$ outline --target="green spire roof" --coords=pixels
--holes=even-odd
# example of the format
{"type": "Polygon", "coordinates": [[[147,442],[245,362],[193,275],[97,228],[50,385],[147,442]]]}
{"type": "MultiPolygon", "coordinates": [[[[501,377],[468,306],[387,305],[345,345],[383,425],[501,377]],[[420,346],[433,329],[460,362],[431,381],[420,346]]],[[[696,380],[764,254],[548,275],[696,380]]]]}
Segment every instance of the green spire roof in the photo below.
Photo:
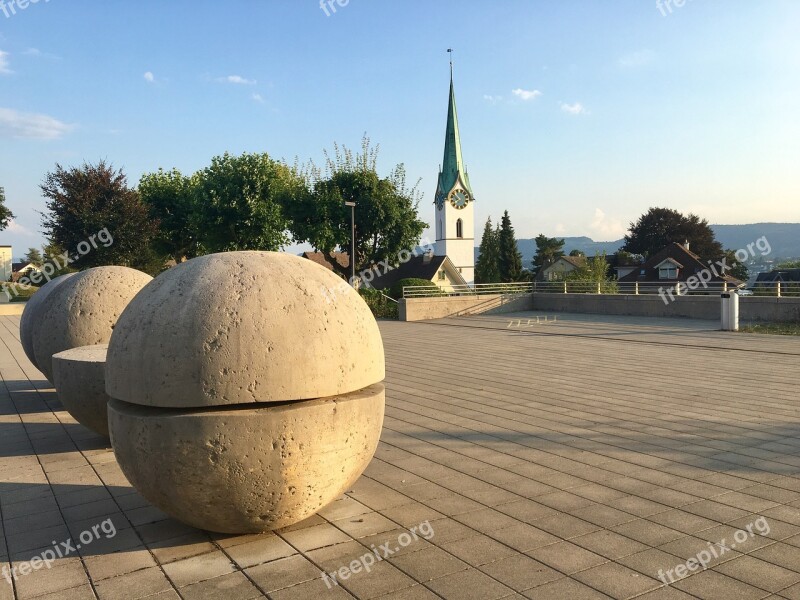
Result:
{"type": "Polygon", "coordinates": [[[456,104],[452,72],[451,69],[450,90],[444,156],[438,183],[438,191],[443,194],[449,193],[460,179],[465,188],[474,199],[474,197],[463,162],[456,104]]]}

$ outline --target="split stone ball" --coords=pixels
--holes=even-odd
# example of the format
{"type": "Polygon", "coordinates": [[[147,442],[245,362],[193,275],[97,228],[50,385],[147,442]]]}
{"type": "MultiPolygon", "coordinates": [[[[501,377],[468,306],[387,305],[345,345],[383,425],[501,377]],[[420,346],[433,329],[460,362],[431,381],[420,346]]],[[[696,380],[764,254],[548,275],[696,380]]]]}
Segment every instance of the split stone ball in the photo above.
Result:
{"type": "Polygon", "coordinates": [[[35,367],[39,368],[36,360],[33,348],[33,333],[34,325],[40,317],[45,298],[74,273],[70,273],[52,279],[40,288],[26,303],[20,321],[20,340],[24,351],[28,359],[35,367]]]}
{"type": "Polygon", "coordinates": [[[342,495],[363,472],[377,448],[384,417],[384,350],[377,323],[362,298],[338,276],[309,260],[282,253],[250,251],[208,255],[177,265],[148,284],[121,314],[109,344],[106,367],[110,437],[119,466],[133,486],[154,505],[175,518],[193,526],[222,533],[260,532],[299,523],[342,495]]]}
{"type": "Polygon", "coordinates": [[[105,380],[104,376],[107,345],[101,344],[70,349],[53,355],[53,382],[58,394],[58,398],[64,407],[80,424],[105,437],[109,438],[107,405],[109,399],[105,392],[105,380]]]}
{"type": "Polygon", "coordinates": [[[152,281],[152,277],[138,270],[120,266],[104,266],[90,269],[73,275],[58,285],[44,298],[36,312],[36,320],[32,328],[32,345],[37,366],[49,381],[53,383],[52,355],[77,347],[108,343],[117,320],[133,297],[148,283],[152,281]]]}

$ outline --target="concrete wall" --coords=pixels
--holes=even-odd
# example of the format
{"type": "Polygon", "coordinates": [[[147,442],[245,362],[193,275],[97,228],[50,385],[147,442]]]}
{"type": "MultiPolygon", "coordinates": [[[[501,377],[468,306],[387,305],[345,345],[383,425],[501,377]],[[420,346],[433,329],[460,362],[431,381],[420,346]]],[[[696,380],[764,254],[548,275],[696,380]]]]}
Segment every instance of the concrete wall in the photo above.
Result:
{"type": "Polygon", "coordinates": [[[532,310],[532,296],[528,294],[497,294],[495,295],[439,297],[400,299],[399,304],[399,320],[404,321],[415,321],[442,318],[450,316],[462,316],[474,314],[501,314],[507,312],[512,312],[532,310]]]}
{"type": "MultiPolygon", "coordinates": [[[[498,314],[521,311],[557,312],[658,317],[680,317],[711,320],[719,320],[721,316],[721,301],[719,295],[705,296],[698,295],[677,297],[673,303],[665,304],[658,295],[614,295],[537,293],[531,294],[441,297],[404,299],[399,302],[400,320],[413,321],[474,314],[498,314]]],[[[754,297],[741,297],[740,302],[740,318],[741,322],[756,321],[800,321],[800,298],[754,297]]]]}
{"type": "MultiPolygon", "coordinates": [[[[721,301],[718,295],[708,296],[682,296],[665,305],[658,295],[604,295],[580,294],[548,294],[538,293],[533,296],[533,309],[539,311],[565,312],[656,317],[682,317],[698,319],[718,320],[721,316],[721,301]]],[[[800,320],[800,298],[754,297],[740,297],[740,321],[787,321],[800,320]]]]}

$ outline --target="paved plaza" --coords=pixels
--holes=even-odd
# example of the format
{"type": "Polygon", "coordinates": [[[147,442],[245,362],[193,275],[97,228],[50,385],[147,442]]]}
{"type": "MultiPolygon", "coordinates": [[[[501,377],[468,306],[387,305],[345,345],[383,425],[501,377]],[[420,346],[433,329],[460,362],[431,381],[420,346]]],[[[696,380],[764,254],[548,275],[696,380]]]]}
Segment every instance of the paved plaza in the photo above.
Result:
{"type": "Polygon", "coordinates": [[[182,525],[154,508],[129,485],[104,441],[77,423],[64,411],[46,380],[28,362],[19,343],[19,316],[0,316],[0,514],[2,521],[0,598],[100,598],[332,600],[347,598],[395,600],[445,598],[456,600],[514,598],[548,599],[639,598],[650,600],[800,598],[800,339],[719,332],[715,322],[592,316],[527,314],[461,318],[417,323],[381,322],[387,357],[387,409],[380,447],[365,473],[345,496],[307,521],[273,534],[239,536],[212,534],[182,525]]]}

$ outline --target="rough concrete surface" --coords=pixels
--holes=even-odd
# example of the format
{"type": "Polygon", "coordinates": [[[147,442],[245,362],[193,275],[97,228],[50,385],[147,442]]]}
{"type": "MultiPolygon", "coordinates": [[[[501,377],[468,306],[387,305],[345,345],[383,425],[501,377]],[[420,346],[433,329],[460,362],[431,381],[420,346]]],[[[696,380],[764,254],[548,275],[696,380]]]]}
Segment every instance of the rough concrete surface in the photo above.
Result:
{"type": "Polygon", "coordinates": [[[81,424],[104,437],[109,437],[107,405],[109,398],[105,392],[105,383],[104,370],[108,345],[106,344],[75,348],[55,354],[52,360],[54,383],[59,399],[68,412],[81,424]]]}
{"type": "Polygon", "coordinates": [[[142,272],[122,266],[109,266],[90,269],[74,275],[60,284],[42,300],[36,321],[33,325],[31,337],[34,354],[38,367],[49,381],[53,382],[52,365],[52,356],[62,351],[83,346],[108,343],[113,329],[121,313],[131,300],[153,278],[142,272]]]}
{"type": "Polygon", "coordinates": [[[25,304],[24,310],[20,319],[20,339],[24,352],[33,365],[38,367],[33,348],[33,334],[34,324],[38,322],[41,314],[41,309],[47,296],[70,277],[75,273],[69,273],[53,279],[40,288],[25,304]]]}
{"type": "Polygon", "coordinates": [[[112,443],[117,460],[126,477],[145,498],[165,512],[195,527],[223,533],[259,532],[291,525],[312,515],[347,491],[368,465],[377,447],[383,423],[385,396],[383,384],[338,397],[280,404],[194,410],[169,410],[135,405],[115,400],[109,402],[109,424],[112,443]]]}
{"type": "Polygon", "coordinates": [[[162,273],[135,298],[121,316],[110,341],[106,373],[107,393],[114,398],[142,405],[168,407],[199,407],[309,399],[345,394],[382,381],[385,375],[384,352],[379,329],[366,303],[339,276],[308,260],[288,254],[268,252],[232,252],[198,257],[162,273]]]}

